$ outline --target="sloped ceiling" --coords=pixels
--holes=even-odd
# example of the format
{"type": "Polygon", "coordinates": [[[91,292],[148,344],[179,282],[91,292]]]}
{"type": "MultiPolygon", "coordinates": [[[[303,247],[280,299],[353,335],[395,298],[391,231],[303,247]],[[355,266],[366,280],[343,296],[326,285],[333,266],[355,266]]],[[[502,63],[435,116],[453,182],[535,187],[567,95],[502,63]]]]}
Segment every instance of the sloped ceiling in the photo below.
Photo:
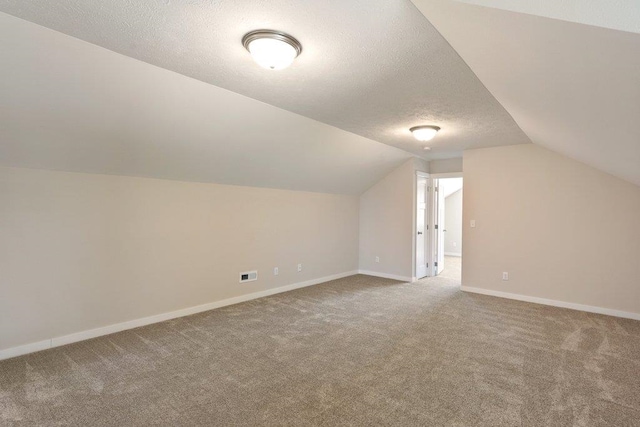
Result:
{"type": "Polygon", "coordinates": [[[289,0],[193,0],[189,1],[129,0],[96,1],[92,0],[0,0],[0,11],[10,14],[160,67],[165,68],[406,151],[424,159],[459,157],[464,149],[531,142],[506,111],[491,95],[451,47],[409,0],[333,0],[311,1],[289,0]],[[304,51],[289,69],[275,72],[263,70],[254,63],[239,41],[245,33],[260,28],[272,28],[290,33],[301,41],[304,51]],[[408,129],[419,124],[435,124],[443,127],[428,152],[411,135],[408,129]]]}
{"type": "Polygon", "coordinates": [[[640,62],[640,5],[634,0],[615,2],[574,1],[554,2],[543,0],[535,2],[492,0],[413,0],[416,5],[461,56],[496,98],[503,105],[533,142],[634,183],[640,186],[640,62]]]}
{"type": "Polygon", "coordinates": [[[596,0],[479,0],[456,0],[460,2],[512,11],[583,24],[624,31],[640,33],[640,2],[636,0],[612,0],[608,1],[596,0]]]}
{"type": "Polygon", "coordinates": [[[360,194],[400,164],[412,157],[409,153],[182,75],[144,63],[0,12],[0,165],[95,173],[153,177],[187,181],[210,182],[345,194],[360,194]]]}

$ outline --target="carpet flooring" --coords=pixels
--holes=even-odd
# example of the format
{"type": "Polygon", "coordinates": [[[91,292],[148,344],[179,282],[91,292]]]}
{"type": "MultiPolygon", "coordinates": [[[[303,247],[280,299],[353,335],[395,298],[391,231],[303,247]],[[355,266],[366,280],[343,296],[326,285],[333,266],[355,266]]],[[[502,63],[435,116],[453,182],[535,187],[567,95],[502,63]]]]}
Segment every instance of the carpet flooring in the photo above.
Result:
{"type": "Polygon", "coordinates": [[[147,426],[267,426],[347,425],[363,426],[640,426],[640,322],[460,292],[458,281],[442,277],[427,279],[411,284],[360,275],[0,362],[0,425],[147,426]]]}
{"type": "Polygon", "coordinates": [[[449,279],[461,283],[461,263],[462,257],[446,256],[444,258],[444,267],[440,274],[439,273],[439,278],[449,279]]]}

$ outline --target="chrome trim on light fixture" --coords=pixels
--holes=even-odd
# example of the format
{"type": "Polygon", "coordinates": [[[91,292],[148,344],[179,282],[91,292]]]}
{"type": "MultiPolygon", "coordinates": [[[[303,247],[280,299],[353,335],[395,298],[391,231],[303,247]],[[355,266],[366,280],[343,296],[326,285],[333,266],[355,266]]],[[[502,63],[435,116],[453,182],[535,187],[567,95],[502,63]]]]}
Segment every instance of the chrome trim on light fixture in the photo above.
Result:
{"type": "Polygon", "coordinates": [[[242,43],[245,49],[249,50],[249,44],[254,40],[266,38],[278,40],[286,43],[292,46],[296,51],[296,57],[300,55],[302,51],[302,45],[298,40],[291,36],[285,33],[273,30],[262,29],[260,30],[255,30],[248,33],[242,38],[242,43]]]}

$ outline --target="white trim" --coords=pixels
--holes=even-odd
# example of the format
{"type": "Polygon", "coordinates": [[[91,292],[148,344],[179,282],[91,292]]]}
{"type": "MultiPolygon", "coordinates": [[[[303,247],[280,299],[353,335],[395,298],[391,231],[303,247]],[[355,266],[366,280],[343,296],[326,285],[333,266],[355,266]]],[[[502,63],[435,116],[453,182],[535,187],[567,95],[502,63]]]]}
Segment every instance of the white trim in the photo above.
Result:
{"type": "MultiPolygon", "coordinates": [[[[417,275],[417,261],[416,257],[417,251],[417,198],[418,178],[425,178],[427,181],[425,190],[427,193],[425,197],[427,207],[425,211],[425,223],[428,229],[429,223],[429,188],[430,184],[429,173],[419,171],[415,171],[416,178],[413,181],[413,193],[412,228],[412,274],[417,275]]],[[[430,253],[429,234],[425,229],[425,250],[428,261],[431,259],[430,253]]],[[[427,266],[427,277],[431,275],[430,268],[427,266]]],[[[411,282],[415,282],[418,279],[415,276],[411,278],[411,282]]]]}
{"type": "Polygon", "coordinates": [[[280,287],[243,295],[223,300],[178,310],[93,329],[15,347],[6,349],[0,351],[0,360],[6,359],[39,351],[85,340],[147,325],[215,309],[289,291],[355,275],[359,271],[350,271],[280,287]]]}
{"type": "Polygon", "coordinates": [[[41,341],[27,344],[3,350],[0,351],[0,360],[2,360],[11,358],[51,348],[51,339],[41,341]]]}
{"type": "Polygon", "coordinates": [[[462,254],[460,253],[448,252],[444,252],[445,256],[460,257],[462,257],[462,254]]]}
{"type": "Polygon", "coordinates": [[[428,265],[431,265],[428,269],[428,275],[434,277],[438,275],[438,269],[437,265],[438,259],[438,232],[436,228],[436,223],[438,219],[438,213],[437,209],[438,203],[438,195],[436,183],[437,179],[433,174],[429,182],[430,190],[428,196],[428,236],[427,241],[429,242],[428,257],[428,265]]]}
{"type": "Polygon", "coordinates": [[[567,302],[548,299],[524,295],[472,287],[462,286],[460,290],[467,292],[480,294],[515,300],[533,303],[564,308],[581,311],[618,317],[636,320],[640,320],[640,313],[635,313],[599,307],[567,302]]]}
{"type": "Polygon", "coordinates": [[[410,282],[414,281],[412,277],[409,277],[396,275],[384,273],[376,272],[365,270],[359,270],[358,273],[359,274],[367,275],[377,277],[391,279],[406,282],[410,282]]]}

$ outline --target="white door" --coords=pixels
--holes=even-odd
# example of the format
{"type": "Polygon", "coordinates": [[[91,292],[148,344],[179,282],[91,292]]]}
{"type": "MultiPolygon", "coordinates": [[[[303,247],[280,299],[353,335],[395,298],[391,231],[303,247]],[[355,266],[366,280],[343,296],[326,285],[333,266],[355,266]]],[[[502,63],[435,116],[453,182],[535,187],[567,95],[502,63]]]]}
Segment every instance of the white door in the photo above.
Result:
{"type": "Polygon", "coordinates": [[[427,235],[426,231],[427,217],[427,178],[419,176],[417,178],[417,190],[416,205],[417,209],[416,218],[416,278],[420,279],[428,275],[427,266],[428,257],[427,256],[427,235]]]}
{"type": "Polygon", "coordinates": [[[437,237],[436,256],[437,265],[436,270],[436,274],[440,274],[444,268],[444,249],[445,215],[445,194],[444,190],[440,185],[440,180],[436,180],[436,201],[437,205],[436,212],[436,233],[437,237]]]}

